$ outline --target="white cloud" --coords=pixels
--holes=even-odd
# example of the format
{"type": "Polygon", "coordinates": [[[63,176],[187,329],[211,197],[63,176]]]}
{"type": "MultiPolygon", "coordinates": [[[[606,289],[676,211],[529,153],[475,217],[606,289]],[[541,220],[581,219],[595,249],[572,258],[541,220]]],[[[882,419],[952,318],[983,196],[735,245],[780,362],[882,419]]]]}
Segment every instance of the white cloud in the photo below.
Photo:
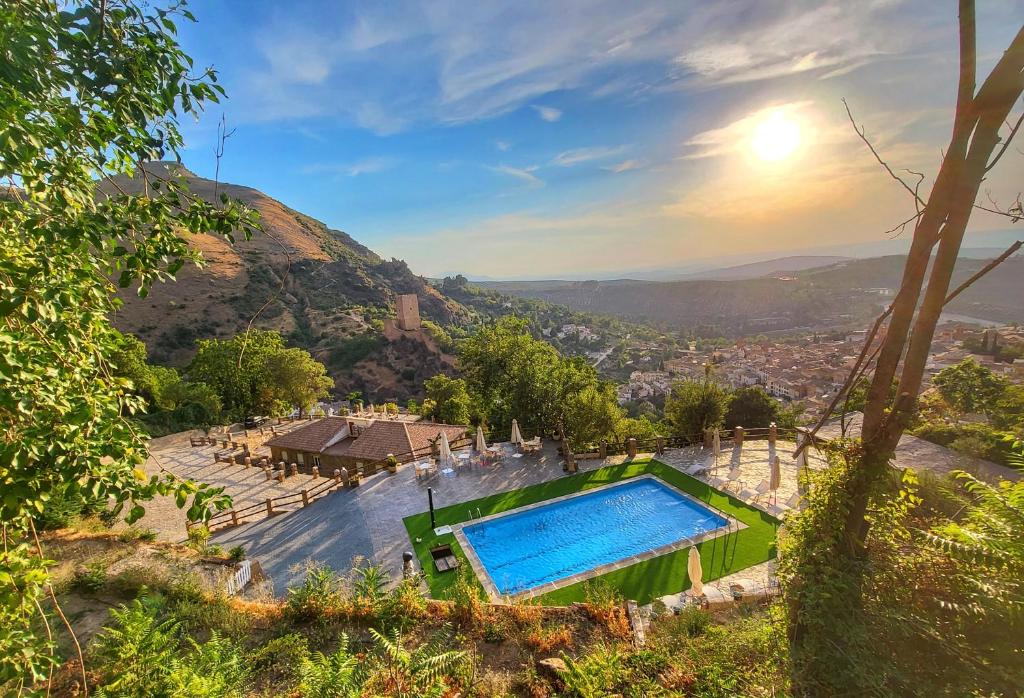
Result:
{"type": "Polygon", "coordinates": [[[497,150],[504,152],[509,150],[513,146],[510,142],[503,140],[497,140],[494,144],[497,150]]]}
{"type": "Polygon", "coordinates": [[[563,112],[556,108],[539,105],[532,105],[532,107],[538,114],[542,120],[549,122],[557,122],[561,117],[563,112]]]}
{"type": "Polygon", "coordinates": [[[491,118],[528,105],[547,121],[560,119],[561,110],[541,103],[550,92],[580,90],[596,98],[639,97],[670,90],[805,74],[820,78],[841,75],[873,61],[943,45],[934,38],[949,34],[949,13],[942,3],[827,0],[812,3],[750,0],[728,2],[624,3],[613,0],[564,0],[556,5],[538,0],[524,0],[513,5],[454,0],[314,6],[307,0],[293,0],[288,9],[256,13],[258,56],[244,55],[245,42],[238,42],[241,71],[247,74],[242,97],[245,119],[266,120],[336,115],[379,133],[391,133],[420,124],[457,124],[491,118]]]}
{"type": "Polygon", "coordinates": [[[609,158],[620,154],[625,150],[625,146],[594,146],[574,149],[561,152],[553,159],[552,164],[564,167],[576,165],[581,163],[609,158]]]}
{"type": "Polygon", "coordinates": [[[381,172],[391,168],[398,162],[395,158],[384,156],[371,157],[349,163],[316,163],[305,166],[301,170],[303,174],[333,174],[351,177],[381,172]]]}
{"type": "Polygon", "coordinates": [[[636,159],[628,159],[619,163],[603,168],[617,174],[633,170],[640,169],[645,166],[646,162],[636,159]]]}
{"type": "Polygon", "coordinates": [[[521,180],[532,186],[543,186],[545,182],[532,173],[539,169],[535,166],[523,168],[519,168],[503,165],[497,166],[489,166],[488,169],[495,172],[511,176],[521,180]]]}

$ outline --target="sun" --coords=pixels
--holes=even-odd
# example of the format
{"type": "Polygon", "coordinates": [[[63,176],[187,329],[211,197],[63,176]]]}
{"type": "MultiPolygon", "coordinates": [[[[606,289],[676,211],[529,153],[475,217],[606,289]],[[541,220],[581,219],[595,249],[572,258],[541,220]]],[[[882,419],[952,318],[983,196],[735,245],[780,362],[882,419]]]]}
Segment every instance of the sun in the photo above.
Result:
{"type": "Polygon", "coordinates": [[[765,162],[777,162],[785,159],[792,155],[801,144],[801,129],[799,123],[781,111],[774,111],[757,123],[754,127],[750,142],[750,146],[756,156],[765,162]]]}

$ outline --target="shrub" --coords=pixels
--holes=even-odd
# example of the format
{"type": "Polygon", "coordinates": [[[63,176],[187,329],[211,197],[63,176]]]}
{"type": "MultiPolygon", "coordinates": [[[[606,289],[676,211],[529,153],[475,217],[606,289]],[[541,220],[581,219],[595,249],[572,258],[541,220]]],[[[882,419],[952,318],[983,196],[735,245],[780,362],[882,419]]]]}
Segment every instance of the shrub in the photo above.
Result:
{"type": "Polygon", "coordinates": [[[483,592],[476,581],[468,565],[463,564],[457,569],[458,579],[446,592],[447,597],[452,603],[452,618],[460,625],[467,628],[478,628],[482,622],[484,617],[482,602],[483,592]]]}
{"type": "Polygon", "coordinates": [[[625,610],[624,600],[617,590],[601,578],[584,583],[584,602],[588,612],[593,619],[600,624],[614,637],[621,639],[628,639],[631,635],[629,623],[625,610]]]}
{"type": "Polygon", "coordinates": [[[308,642],[303,636],[292,633],[271,640],[250,655],[250,661],[253,668],[267,684],[280,688],[284,685],[294,685],[301,673],[301,669],[310,657],[308,642]]]}
{"type": "Polygon", "coordinates": [[[228,558],[234,562],[242,562],[246,557],[246,551],[244,547],[240,545],[232,547],[228,551],[228,558]]]}
{"type": "Polygon", "coordinates": [[[572,647],[574,640],[572,629],[564,626],[540,626],[529,632],[526,638],[526,644],[535,654],[549,654],[555,649],[572,647]]]}
{"type": "Polygon", "coordinates": [[[128,543],[139,541],[146,542],[152,542],[156,540],[158,534],[151,528],[142,529],[130,527],[119,533],[118,538],[121,542],[128,543]]]}
{"type": "Polygon", "coordinates": [[[187,545],[201,554],[205,554],[208,546],[211,533],[208,527],[204,525],[198,525],[190,528],[188,532],[188,541],[187,545]]]}
{"type": "Polygon", "coordinates": [[[101,563],[94,563],[77,570],[74,577],[73,584],[77,589],[89,593],[95,593],[101,590],[107,584],[107,573],[105,565],[101,563]]]}
{"type": "Polygon", "coordinates": [[[339,590],[339,580],[337,575],[329,568],[319,563],[315,563],[307,567],[306,575],[301,585],[289,588],[286,606],[286,615],[293,620],[306,622],[311,621],[325,621],[340,612],[343,606],[343,598],[339,590]]]}

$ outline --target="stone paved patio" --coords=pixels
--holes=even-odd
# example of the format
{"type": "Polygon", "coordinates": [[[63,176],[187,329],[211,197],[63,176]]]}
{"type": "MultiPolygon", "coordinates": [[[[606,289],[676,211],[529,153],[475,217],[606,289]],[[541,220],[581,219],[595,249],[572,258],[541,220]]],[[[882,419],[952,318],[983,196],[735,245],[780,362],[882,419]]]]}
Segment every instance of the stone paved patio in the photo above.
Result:
{"type": "MultiPolygon", "coordinates": [[[[309,475],[301,474],[286,478],[283,483],[266,479],[262,469],[235,464],[214,463],[214,452],[220,450],[220,446],[191,447],[188,437],[202,432],[184,432],[155,440],[150,445],[151,455],[144,467],[148,475],[158,475],[165,470],[181,477],[224,488],[226,493],[232,496],[235,509],[263,501],[268,497],[277,497],[311,487],[315,482],[309,475]]],[[[151,502],[146,503],[146,514],[136,525],[142,528],[150,528],[156,531],[161,539],[178,542],[186,538],[185,513],[177,508],[172,498],[159,497],[151,502]]],[[[280,433],[303,425],[302,421],[277,427],[280,433]]],[[[253,450],[253,458],[270,454],[269,449],[253,450]]]]}

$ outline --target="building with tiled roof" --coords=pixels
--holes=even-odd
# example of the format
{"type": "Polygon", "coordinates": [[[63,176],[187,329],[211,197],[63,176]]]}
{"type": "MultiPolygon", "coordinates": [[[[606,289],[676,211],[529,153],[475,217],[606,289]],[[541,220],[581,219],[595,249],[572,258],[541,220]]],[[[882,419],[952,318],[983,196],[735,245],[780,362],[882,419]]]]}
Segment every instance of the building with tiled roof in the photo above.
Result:
{"type": "Polygon", "coordinates": [[[467,437],[469,427],[425,422],[411,422],[384,420],[365,421],[329,416],[284,434],[278,435],[265,443],[271,450],[273,462],[295,463],[306,473],[315,465],[325,475],[343,467],[351,471],[356,470],[368,474],[380,469],[388,455],[396,455],[402,462],[427,455],[442,433],[447,434],[450,443],[467,437]]]}

